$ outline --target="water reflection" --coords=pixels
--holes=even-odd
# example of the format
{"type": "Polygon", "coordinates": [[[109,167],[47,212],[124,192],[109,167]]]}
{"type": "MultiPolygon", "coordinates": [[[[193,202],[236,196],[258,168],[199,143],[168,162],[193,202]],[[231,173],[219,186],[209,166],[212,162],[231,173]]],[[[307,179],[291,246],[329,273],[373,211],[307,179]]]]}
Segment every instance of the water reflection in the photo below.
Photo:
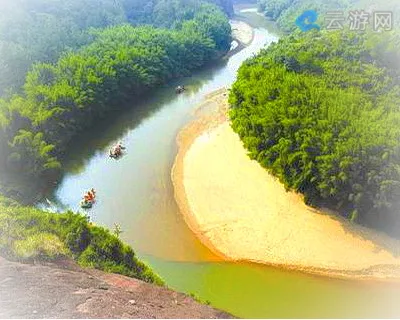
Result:
{"type": "MultiPolygon", "coordinates": [[[[252,45],[225,61],[212,65],[193,76],[170,83],[140,102],[133,101],[125,107],[110,115],[89,132],[75,142],[73,150],[66,161],[67,171],[56,191],[48,198],[61,207],[77,210],[77,205],[83,192],[95,186],[98,193],[98,204],[87,213],[95,223],[111,228],[117,222],[123,229],[122,239],[127,242],[167,281],[168,285],[180,291],[196,293],[202,300],[209,300],[216,306],[243,317],[351,317],[386,316],[395,312],[400,315],[393,298],[400,293],[399,286],[372,285],[326,279],[250,264],[223,263],[196,239],[183,220],[175,203],[170,173],[177,150],[175,138],[178,132],[191,119],[193,110],[202,100],[205,95],[222,87],[229,87],[235,79],[237,70],[244,60],[279,38],[262,28],[255,30],[255,39],[252,45]],[[107,157],[108,148],[120,139],[127,148],[127,155],[120,161],[113,161],[107,157]],[[174,88],[182,83],[189,89],[184,94],[176,96],[174,88]]],[[[246,15],[255,14],[247,11],[246,15]]]]}

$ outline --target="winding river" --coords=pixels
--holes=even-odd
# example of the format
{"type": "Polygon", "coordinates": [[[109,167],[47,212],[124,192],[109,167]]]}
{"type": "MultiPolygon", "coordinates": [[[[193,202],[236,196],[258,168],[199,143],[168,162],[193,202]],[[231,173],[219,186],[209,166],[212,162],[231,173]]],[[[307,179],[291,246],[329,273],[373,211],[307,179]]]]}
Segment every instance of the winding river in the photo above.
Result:
{"type": "Polygon", "coordinates": [[[191,120],[194,108],[201,102],[205,95],[222,87],[229,87],[235,79],[237,70],[243,61],[274,41],[279,37],[261,22],[262,17],[248,11],[245,16],[256,26],[253,44],[228,59],[213,65],[190,77],[177,81],[155,91],[152,96],[139,102],[132,100],[131,107],[101,122],[76,143],[67,161],[66,174],[56,189],[48,198],[59,207],[78,210],[77,206],[84,191],[95,187],[98,193],[98,201],[93,209],[88,212],[93,222],[113,229],[115,222],[123,229],[122,239],[134,247],[139,257],[145,261],[167,282],[168,286],[179,291],[196,294],[200,299],[240,317],[252,318],[261,317],[288,318],[319,317],[387,317],[400,316],[400,307],[397,302],[400,291],[398,284],[345,281],[312,276],[253,264],[223,262],[198,241],[187,227],[180,214],[174,199],[173,188],[170,175],[173,162],[177,152],[176,137],[180,129],[191,120]],[[107,158],[108,149],[120,139],[127,146],[127,154],[118,161],[107,158]],[[188,88],[187,92],[177,97],[173,88],[183,82],[188,88]]]}

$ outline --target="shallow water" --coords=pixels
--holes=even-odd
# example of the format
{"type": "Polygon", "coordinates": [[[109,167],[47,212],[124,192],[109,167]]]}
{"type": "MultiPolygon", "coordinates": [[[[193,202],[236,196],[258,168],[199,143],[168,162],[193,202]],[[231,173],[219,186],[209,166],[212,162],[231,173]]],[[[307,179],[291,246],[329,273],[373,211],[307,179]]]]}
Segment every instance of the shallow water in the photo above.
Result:
{"type": "MultiPolygon", "coordinates": [[[[130,108],[101,122],[76,143],[66,163],[67,167],[66,174],[56,190],[47,198],[58,207],[79,210],[78,205],[83,192],[93,187],[98,191],[98,201],[93,209],[87,212],[94,223],[112,228],[115,222],[122,227],[123,233],[121,237],[134,248],[140,257],[146,261],[172,288],[199,296],[203,301],[208,300],[215,306],[241,317],[383,317],[400,316],[400,306],[396,306],[400,289],[398,285],[342,281],[306,275],[253,264],[223,262],[199,242],[185,224],[174,199],[170,173],[177,151],[176,136],[180,129],[192,119],[192,112],[207,94],[222,87],[231,85],[242,62],[278,38],[263,26],[255,30],[255,38],[251,45],[228,60],[209,67],[189,78],[181,79],[158,90],[150,97],[140,102],[132,101],[130,108]],[[107,158],[109,148],[120,139],[128,149],[126,155],[118,161],[107,158]],[[182,95],[175,95],[174,87],[182,83],[189,89],[182,95]]],[[[247,19],[254,19],[256,25],[260,26],[260,16],[245,11],[247,19]]]]}

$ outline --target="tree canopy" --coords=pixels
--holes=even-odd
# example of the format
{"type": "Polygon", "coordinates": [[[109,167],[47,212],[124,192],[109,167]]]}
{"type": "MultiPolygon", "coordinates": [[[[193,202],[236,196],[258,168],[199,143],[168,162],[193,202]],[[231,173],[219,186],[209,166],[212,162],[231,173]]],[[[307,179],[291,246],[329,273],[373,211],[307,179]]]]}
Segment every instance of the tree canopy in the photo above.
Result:
{"type": "MultiPolygon", "coordinates": [[[[41,177],[57,172],[60,168],[60,157],[73,137],[93,123],[93,121],[109,112],[117,101],[121,102],[128,97],[141,96],[153,88],[175,77],[189,75],[192,71],[217,58],[229,50],[231,41],[231,28],[227,16],[213,4],[207,2],[190,0],[161,0],[156,2],[152,12],[152,24],[166,27],[162,28],[149,25],[137,26],[124,22],[124,10],[118,7],[104,16],[88,12],[70,16],[68,22],[76,20],[81,25],[75,28],[81,30],[90,25],[107,27],[85,29],[86,44],[74,50],[60,50],[59,57],[53,62],[44,62],[39,59],[29,69],[21,93],[7,96],[0,100],[0,173],[24,175],[28,179],[41,177]],[[156,8],[168,5],[170,12],[168,18],[160,15],[156,8]],[[87,19],[80,18],[82,14],[87,19]]],[[[73,7],[79,3],[72,1],[63,2],[54,1],[54,7],[41,6],[36,4],[34,8],[55,14],[65,6],[73,7]]],[[[111,5],[108,0],[103,0],[99,6],[111,5]]],[[[88,9],[94,0],[86,0],[88,9]]],[[[41,3],[49,0],[36,0],[41,3]]]]}
{"type": "Polygon", "coordinates": [[[139,260],[132,248],[121,241],[118,236],[103,228],[92,225],[87,217],[70,212],[55,214],[41,211],[35,208],[21,207],[14,201],[0,197],[0,255],[10,260],[25,262],[54,260],[60,257],[69,257],[75,259],[81,266],[99,269],[108,272],[116,273],[135,278],[158,285],[164,285],[164,281],[149,268],[146,264],[139,260]]]}
{"type": "Polygon", "coordinates": [[[307,33],[296,32],[284,38],[244,64],[239,71],[238,79],[232,89],[230,97],[232,126],[242,139],[252,158],[257,160],[281,180],[286,187],[304,193],[307,203],[330,206],[352,220],[396,231],[400,223],[399,211],[400,205],[400,102],[399,69],[393,68],[392,61],[398,57],[398,52],[392,44],[399,35],[395,32],[381,35],[379,40],[368,34],[353,32],[312,31],[307,33]]]}
{"type": "Polygon", "coordinates": [[[194,19],[196,15],[201,20],[200,10],[205,15],[214,15],[215,4],[220,6],[229,15],[233,13],[233,8],[231,0],[109,0],[15,0],[2,2],[0,13],[0,82],[0,96],[10,91],[19,91],[24,82],[26,74],[34,63],[39,62],[49,63],[56,62],[65,51],[75,51],[92,41],[91,28],[103,28],[128,23],[136,26],[145,24],[160,27],[168,27],[179,26],[183,21],[194,19]],[[212,5],[206,7],[208,3],[212,5]]]}
{"type": "Polygon", "coordinates": [[[349,11],[354,10],[359,10],[371,11],[375,10],[384,11],[389,11],[393,12],[397,26],[399,26],[400,20],[400,2],[396,0],[389,0],[380,2],[377,6],[377,1],[373,0],[258,0],[259,10],[264,13],[267,17],[271,18],[276,21],[281,29],[287,32],[291,32],[298,28],[295,23],[297,17],[307,10],[315,10],[319,15],[317,23],[321,26],[326,27],[328,22],[325,20],[327,12],[342,12],[348,14],[349,11]]]}

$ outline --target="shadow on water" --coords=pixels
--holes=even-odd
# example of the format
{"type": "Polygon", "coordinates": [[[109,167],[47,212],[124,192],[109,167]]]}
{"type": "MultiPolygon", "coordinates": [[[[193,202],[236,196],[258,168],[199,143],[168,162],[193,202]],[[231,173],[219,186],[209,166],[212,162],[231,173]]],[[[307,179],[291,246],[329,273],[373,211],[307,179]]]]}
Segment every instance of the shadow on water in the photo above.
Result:
{"type": "Polygon", "coordinates": [[[192,76],[171,82],[138,102],[133,99],[103,120],[75,141],[74,145],[65,161],[66,173],[50,199],[73,209],[77,206],[82,191],[94,186],[98,191],[98,201],[94,209],[88,212],[94,223],[111,228],[117,222],[124,230],[120,238],[133,247],[138,256],[148,262],[152,269],[161,275],[169,286],[179,291],[196,293],[203,301],[208,300],[215,306],[244,318],[311,317],[382,317],[400,314],[400,307],[393,298],[400,293],[400,289],[320,278],[252,264],[224,262],[217,262],[208,249],[203,246],[188,228],[177,207],[171,180],[171,165],[176,155],[176,134],[190,119],[195,106],[210,92],[231,84],[235,78],[236,71],[242,62],[263,47],[265,43],[275,41],[276,37],[263,28],[255,31],[255,43],[228,60],[206,68],[192,76]],[[108,162],[108,147],[119,139],[127,146],[127,156],[121,161],[108,162]],[[183,83],[188,89],[184,94],[176,96],[174,88],[183,83]]]}
{"type": "Polygon", "coordinates": [[[79,202],[84,192],[93,187],[98,191],[98,201],[93,209],[87,212],[93,222],[109,227],[116,223],[120,224],[126,231],[123,236],[124,240],[130,244],[140,253],[150,253],[157,256],[182,261],[215,260],[215,256],[198,241],[188,228],[180,214],[176,204],[171,178],[171,168],[177,152],[176,135],[191,119],[196,106],[203,101],[205,95],[221,88],[230,86],[235,79],[237,70],[243,61],[276,38],[267,31],[258,28],[255,32],[255,41],[249,46],[227,60],[223,60],[196,72],[193,76],[179,79],[169,83],[138,102],[133,100],[126,104],[120,106],[104,120],[98,122],[96,126],[74,141],[73,147],[65,160],[65,173],[60,182],[47,196],[61,211],[66,209],[79,210],[79,202]],[[126,147],[126,157],[120,161],[114,161],[108,157],[108,150],[116,141],[121,141],[126,147]],[[176,95],[174,88],[183,83],[187,89],[183,94],[176,95]]]}
{"type": "Polygon", "coordinates": [[[139,101],[135,101],[138,97],[133,97],[125,103],[115,107],[113,112],[109,112],[106,117],[98,120],[96,125],[85,131],[75,138],[63,160],[63,166],[66,173],[60,180],[62,181],[65,175],[80,174],[85,168],[88,162],[91,158],[100,153],[107,157],[110,147],[120,140],[130,132],[141,125],[145,121],[150,118],[167,104],[171,103],[175,100],[195,95],[200,91],[204,84],[208,82],[227,65],[227,61],[223,60],[209,64],[201,70],[191,76],[173,80],[170,83],[156,89],[151,93],[141,97],[139,101]],[[175,92],[175,87],[183,83],[187,90],[182,94],[178,96],[175,92]]]}

